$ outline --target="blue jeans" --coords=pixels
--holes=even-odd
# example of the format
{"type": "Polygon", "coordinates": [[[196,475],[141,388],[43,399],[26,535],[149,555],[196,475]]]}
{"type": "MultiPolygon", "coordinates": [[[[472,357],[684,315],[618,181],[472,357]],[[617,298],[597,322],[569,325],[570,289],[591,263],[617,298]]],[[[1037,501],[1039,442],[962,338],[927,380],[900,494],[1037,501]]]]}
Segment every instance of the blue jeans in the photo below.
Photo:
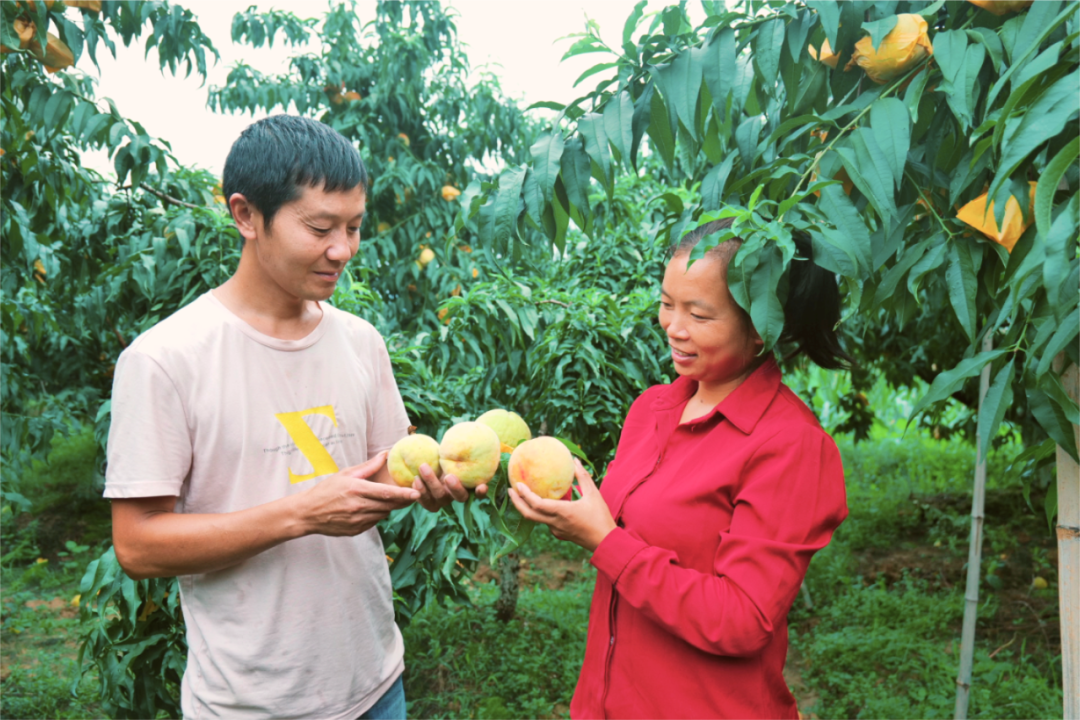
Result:
{"type": "Polygon", "coordinates": [[[406,720],[406,701],[401,675],[397,679],[378,701],[368,710],[357,720],[406,720]]]}

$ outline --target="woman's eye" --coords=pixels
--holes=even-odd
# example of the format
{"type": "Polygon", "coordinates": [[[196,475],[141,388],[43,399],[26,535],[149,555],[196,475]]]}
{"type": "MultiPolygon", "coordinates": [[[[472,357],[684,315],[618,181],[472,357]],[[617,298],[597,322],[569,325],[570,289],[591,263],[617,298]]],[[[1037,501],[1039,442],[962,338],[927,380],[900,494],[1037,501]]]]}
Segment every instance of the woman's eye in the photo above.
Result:
{"type": "Polygon", "coordinates": [[[312,227],[311,229],[315,232],[321,234],[325,234],[330,232],[330,228],[326,228],[312,227]]]}
{"type": "Polygon", "coordinates": [[[691,313],[691,317],[696,320],[707,320],[708,318],[695,314],[691,313]]]}

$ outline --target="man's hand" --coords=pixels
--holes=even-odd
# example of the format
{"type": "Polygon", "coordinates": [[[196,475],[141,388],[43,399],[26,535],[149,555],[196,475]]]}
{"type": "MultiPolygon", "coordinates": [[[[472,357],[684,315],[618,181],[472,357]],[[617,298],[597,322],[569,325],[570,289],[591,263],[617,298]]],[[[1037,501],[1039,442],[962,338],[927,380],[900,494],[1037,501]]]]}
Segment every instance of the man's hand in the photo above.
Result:
{"type": "Polygon", "coordinates": [[[575,474],[582,496],[578,501],[551,500],[541,498],[522,483],[509,489],[509,495],[516,508],[527,519],[548,525],[555,538],[572,542],[592,552],[616,525],[609,509],[595,483],[575,457],[575,474]]]}
{"type": "Polygon", "coordinates": [[[305,534],[321,534],[331,536],[354,536],[366,531],[388,516],[391,511],[407,506],[421,499],[421,493],[413,488],[402,488],[393,484],[370,480],[384,467],[388,452],[384,451],[365,463],[345,469],[324,480],[301,496],[303,521],[305,534]]]}
{"type": "MultiPolygon", "coordinates": [[[[422,463],[420,467],[420,474],[414,481],[413,488],[420,493],[419,502],[426,510],[434,512],[448,506],[453,502],[465,502],[468,498],[469,492],[454,474],[445,474],[441,479],[436,476],[427,463],[422,463]]],[[[476,497],[484,497],[487,492],[487,484],[480,484],[475,489],[476,497]]]]}

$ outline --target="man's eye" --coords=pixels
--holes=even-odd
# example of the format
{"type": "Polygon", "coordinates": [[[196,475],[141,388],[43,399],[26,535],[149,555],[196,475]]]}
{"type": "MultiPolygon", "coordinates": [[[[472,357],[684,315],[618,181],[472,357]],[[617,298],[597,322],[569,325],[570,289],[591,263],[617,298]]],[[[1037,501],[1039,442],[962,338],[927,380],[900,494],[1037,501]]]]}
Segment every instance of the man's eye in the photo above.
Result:
{"type": "Polygon", "coordinates": [[[359,234],[361,228],[358,226],[356,227],[350,227],[348,231],[352,234],[359,234]]]}
{"type": "Polygon", "coordinates": [[[316,227],[312,226],[311,229],[315,232],[321,234],[325,234],[330,232],[330,228],[324,228],[316,227]]]}

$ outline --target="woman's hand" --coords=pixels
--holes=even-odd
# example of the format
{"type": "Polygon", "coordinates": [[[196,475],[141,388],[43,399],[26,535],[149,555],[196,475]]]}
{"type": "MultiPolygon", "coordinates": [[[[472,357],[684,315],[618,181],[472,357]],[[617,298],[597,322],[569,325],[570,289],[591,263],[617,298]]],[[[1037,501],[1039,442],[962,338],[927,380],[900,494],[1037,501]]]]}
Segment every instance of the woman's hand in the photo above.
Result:
{"type": "Polygon", "coordinates": [[[522,483],[509,489],[509,495],[516,508],[527,519],[548,525],[555,538],[572,542],[592,552],[616,526],[615,522],[607,505],[593,481],[579,461],[575,458],[575,474],[582,496],[578,501],[551,500],[541,498],[522,483]]]}

